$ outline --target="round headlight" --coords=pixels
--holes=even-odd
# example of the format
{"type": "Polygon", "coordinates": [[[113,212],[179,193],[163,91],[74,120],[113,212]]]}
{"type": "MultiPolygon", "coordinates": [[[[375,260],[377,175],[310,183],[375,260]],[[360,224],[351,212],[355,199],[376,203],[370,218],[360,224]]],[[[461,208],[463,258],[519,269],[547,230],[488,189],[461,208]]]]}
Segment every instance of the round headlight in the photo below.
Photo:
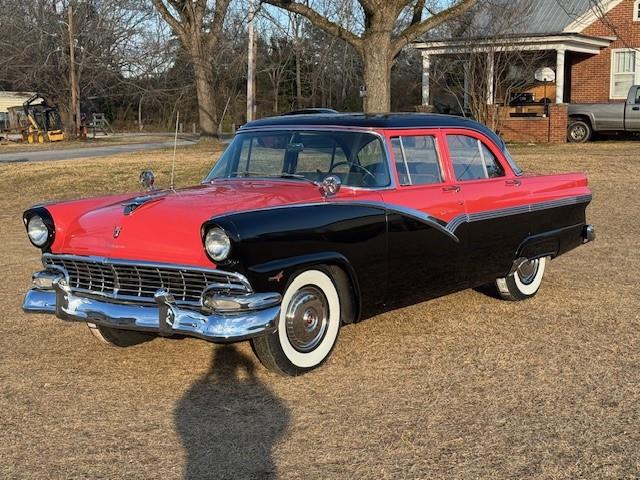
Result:
{"type": "Polygon", "coordinates": [[[27,225],[27,229],[28,235],[33,244],[39,247],[43,246],[47,241],[49,237],[50,233],[48,228],[42,218],[38,215],[33,215],[29,220],[27,225]]]}
{"type": "Polygon", "coordinates": [[[207,231],[205,238],[205,248],[211,258],[215,261],[221,261],[226,259],[230,253],[231,245],[230,239],[222,229],[218,227],[214,227],[207,231]]]}

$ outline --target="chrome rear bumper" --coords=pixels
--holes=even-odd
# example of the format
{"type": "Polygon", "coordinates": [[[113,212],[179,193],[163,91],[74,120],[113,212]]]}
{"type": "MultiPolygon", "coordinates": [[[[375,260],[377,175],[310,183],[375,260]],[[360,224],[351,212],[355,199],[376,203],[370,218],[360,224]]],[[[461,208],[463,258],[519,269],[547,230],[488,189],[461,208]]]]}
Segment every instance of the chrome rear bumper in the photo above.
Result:
{"type": "MultiPolygon", "coordinates": [[[[24,312],[54,314],[61,319],[71,321],[82,321],[115,328],[157,333],[162,336],[183,335],[200,338],[210,341],[224,343],[244,340],[264,334],[275,332],[280,311],[281,296],[277,293],[269,294],[259,294],[253,293],[234,297],[225,295],[225,301],[235,303],[238,309],[220,311],[204,307],[198,308],[187,308],[176,304],[171,294],[165,290],[159,290],[155,296],[155,304],[126,303],[116,302],[111,299],[77,295],[67,286],[64,276],[45,271],[34,274],[34,282],[36,286],[28,291],[24,299],[23,308],[24,312]],[[50,276],[51,288],[43,288],[48,276],[50,276]]],[[[216,304],[215,300],[209,303],[216,304]]]]}

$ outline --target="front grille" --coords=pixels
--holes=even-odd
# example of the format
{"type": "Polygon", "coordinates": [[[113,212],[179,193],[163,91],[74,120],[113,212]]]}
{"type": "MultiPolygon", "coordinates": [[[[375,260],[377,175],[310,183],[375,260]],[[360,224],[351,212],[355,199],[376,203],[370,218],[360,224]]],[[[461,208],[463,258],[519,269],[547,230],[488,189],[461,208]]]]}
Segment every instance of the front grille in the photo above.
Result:
{"type": "Polygon", "coordinates": [[[245,278],[238,274],[216,270],[185,266],[158,264],[66,255],[57,255],[45,254],[43,260],[45,267],[64,271],[72,291],[110,297],[115,299],[153,302],[156,291],[163,288],[168,290],[179,303],[199,304],[203,292],[207,287],[222,291],[248,292],[252,289],[245,278]]]}

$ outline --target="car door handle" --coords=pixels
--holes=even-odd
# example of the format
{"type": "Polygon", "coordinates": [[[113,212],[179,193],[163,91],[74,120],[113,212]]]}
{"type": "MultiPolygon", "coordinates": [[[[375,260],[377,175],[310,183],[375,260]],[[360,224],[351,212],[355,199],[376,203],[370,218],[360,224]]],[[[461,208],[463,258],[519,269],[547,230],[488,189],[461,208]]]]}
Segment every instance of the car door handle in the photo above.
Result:
{"type": "Polygon", "coordinates": [[[632,110],[636,111],[640,110],[640,107],[636,106],[631,108],[633,109],[632,110]]]}
{"type": "Polygon", "coordinates": [[[442,188],[443,191],[446,192],[456,192],[454,193],[460,192],[461,188],[457,185],[453,185],[451,186],[447,186],[442,188]]]}
{"type": "Polygon", "coordinates": [[[505,181],[505,185],[510,186],[514,186],[518,187],[522,185],[522,183],[520,180],[516,179],[511,179],[513,180],[509,180],[505,181]]]}

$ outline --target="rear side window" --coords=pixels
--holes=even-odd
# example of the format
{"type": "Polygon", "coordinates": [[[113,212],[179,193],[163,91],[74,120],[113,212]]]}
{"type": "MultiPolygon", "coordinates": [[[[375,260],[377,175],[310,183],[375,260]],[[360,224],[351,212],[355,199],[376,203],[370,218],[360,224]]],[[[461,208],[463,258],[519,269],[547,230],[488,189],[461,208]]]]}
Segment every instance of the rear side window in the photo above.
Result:
{"type": "Polygon", "coordinates": [[[478,139],[464,135],[447,135],[447,140],[456,180],[460,181],[493,178],[505,176],[504,170],[492,152],[478,139]]]}
{"type": "Polygon", "coordinates": [[[411,136],[393,137],[391,141],[393,149],[399,181],[401,185],[423,185],[440,183],[443,181],[438,152],[434,136],[425,135],[427,136],[411,136]]]}

